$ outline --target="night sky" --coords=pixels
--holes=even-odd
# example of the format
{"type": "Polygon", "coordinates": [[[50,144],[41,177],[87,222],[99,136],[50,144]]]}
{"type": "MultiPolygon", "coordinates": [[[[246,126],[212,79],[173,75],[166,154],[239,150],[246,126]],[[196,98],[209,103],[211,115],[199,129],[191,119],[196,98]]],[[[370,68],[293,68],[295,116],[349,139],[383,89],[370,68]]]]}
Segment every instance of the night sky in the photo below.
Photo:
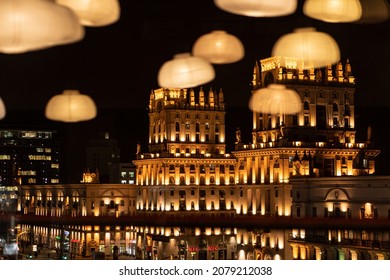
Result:
{"type": "MultiPolygon", "coordinates": [[[[373,138],[383,151],[388,140],[389,122],[379,120],[390,106],[390,21],[374,24],[340,24],[320,22],[302,15],[302,0],[295,14],[286,17],[266,18],[252,18],[229,14],[218,9],[211,0],[145,0],[139,1],[121,0],[121,17],[119,21],[106,27],[86,27],[85,39],[76,43],[23,54],[0,54],[0,95],[7,108],[7,117],[0,121],[0,127],[34,127],[55,129],[59,131],[63,140],[62,151],[67,155],[62,166],[65,182],[78,181],[84,168],[85,156],[85,147],[89,139],[96,138],[100,132],[108,131],[113,138],[118,139],[122,153],[122,161],[127,162],[133,159],[138,140],[146,146],[148,129],[146,108],[151,89],[157,88],[157,74],[160,66],[178,52],[190,52],[193,44],[198,37],[215,29],[222,29],[240,38],[245,47],[245,58],[237,63],[215,66],[216,79],[203,87],[223,88],[228,109],[227,115],[228,129],[228,147],[234,139],[234,129],[240,123],[247,128],[248,142],[250,137],[251,115],[247,108],[250,95],[250,84],[255,60],[270,57],[273,45],[279,37],[299,27],[312,26],[332,36],[338,43],[341,53],[341,61],[350,60],[353,74],[356,78],[356,93],[357,117],[361,124],[360,128],[365,131],[369,122],[373,127],[373,138]],[[77,89],[93,98],[98,106],[98,118],[87,122],[68,124],[47,121],[44,116],[45,105],[52,96],[60,93],[65,89],[77,89]]],[[[385,158],[386,150],[380,157],[385,158]]]]}

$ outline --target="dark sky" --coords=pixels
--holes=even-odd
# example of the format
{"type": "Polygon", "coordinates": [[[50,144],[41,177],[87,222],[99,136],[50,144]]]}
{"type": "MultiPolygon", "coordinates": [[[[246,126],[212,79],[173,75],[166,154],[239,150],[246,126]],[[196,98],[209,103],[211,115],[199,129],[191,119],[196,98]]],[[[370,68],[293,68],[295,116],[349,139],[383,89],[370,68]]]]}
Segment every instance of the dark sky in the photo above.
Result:
{"type": "MultiPolygon", "coordinates": [[[[84,157],[86,140],[97,136],[100,131],[109,131],[113,137],[119,139],[124,161],[130,161],[134,153],[137,141],[147,141],[147,116],[146,109],[150,90],[157,87],[157,74],[160,66],[178,52],[190,52],[192,45],[198,37],[215,29],[223,29],[241,39],[246,51],[244,59],[237,63],[215,66],[216,78],[204,87],[223,88],[228,107],[246,108],[249,100],[252,70],[256,60],[270,56],[273,45],[279,37],[298,27],[312,26],[332,36],[339,43],[342,63],[349,59],[357,82],[356,101],[357,106],[390,107],[390,22],[366,25],[353,23],[344,24],[326,23],[303,16],[301,0],[295,14],[286,17],[266,18],[252,18],[229,14],[218,9],[211,0],[145,0],[139,1],[121,0],[121,19],[116,23],[106,27],[86,28],[85,38],[77,43],[24,54],[0,54],[0,95],[6,105],[7,117],[0,121],[1,126],[31,125],[42,126],[49,126],[60,129],[67,141],[66,148],[72,147],[71,155],[75,157],[84,157]],[[44,118],[44,109],[47,102],[52,96],[70,88],[77,89],[93,98],[98,106],[98,117],[92,121],[75,124],[65,124],[48,121],[44,118]]],[[[80,168],[66,167],[75,172],[80,168]]],[[[246,121],[250,127],[251,121],[250,116],[246,121]]],[[[67,165],[73,165],[68,158],[67,165]]],[[[382,132],[390,129],[385,127],[382,132]]]]}

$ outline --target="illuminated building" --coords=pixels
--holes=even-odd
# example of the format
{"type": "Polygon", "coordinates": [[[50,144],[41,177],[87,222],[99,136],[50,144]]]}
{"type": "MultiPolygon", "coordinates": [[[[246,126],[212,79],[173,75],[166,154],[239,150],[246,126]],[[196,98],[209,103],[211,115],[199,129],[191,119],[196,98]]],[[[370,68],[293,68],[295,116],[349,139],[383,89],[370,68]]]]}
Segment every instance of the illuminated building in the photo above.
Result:
{"type": "Polygon", "coordinates": [[[59,183],[60,168],[59,159],[59,146],[57,136],[57,132],[53,131],[40,130],[0,129],[0,185],[6,186],[36,184],[52,184],[59,183]]]}
{"type": "Polygon", "coordinates": [[[383,222],[380,218],[389,218],[390,200],[388,189],[390,177],[375,175],[375,159],[379,151],[371,147],[371,132],[369,127],[365,139],[361,141],[355,128],[354,79],[349,62],[320,69],[304,70],[296,69],[293,62],[286,67],[280,67],[278,57],[258,61],[254,68],[252,85],[254,91],[271,83],[280,83],[297,91],[302,100],[302,111],[294,115],[253,113],[252,143],[243,143],[240,130],[236,132],[235,150],[230,153],[226,152],[225,113],[224,92],[211,89],[152,89],[149,100],[149,139],[147,152],[138,146],[135,161],[135,185],[90,183],[76,185],[20,186],[20,204],[37,215],[67,214],[72,216],[108,217],[113,219],[110,225],[74,225],[71,237],[85,244],[88,256],[92,248],[109,253],[114,245],[139,258],[148,259],[338,259],[390,259],[390,239],[388,227],[376,228],[358,227],[370,221],[383,222]],[[257,222],[244,227],[229,224],[229,220],[249,219],[257,222]],[[47,200],[51,193],[57,209],[48,213],[47,200]],[[187,220],[181,225],[169,225],[176,218],[187,220]],[[133,222],[139,217],[149,225],[138,225],[133,222]],[[274,227],[265,227],[261,222],[274,221],[274,227]],[[127,216],[129,222],[119,223],[119,218],[127,216]],[[164,220],[167,225],[154,225],[158,220],[164,220]],[[188,226],[204,220],[205,225],[188,226]],[[297,222],[287,228],[281,223],[297,222]],[[325,226],[335,223],[339,223],[330,229],[325,226]],[[57,201],[67,201],[59,207],[57,201]],[[36,203],[41,192],[41,203],[36,203]],[[227,222],[221,227],[220,220],[227,222]]]}

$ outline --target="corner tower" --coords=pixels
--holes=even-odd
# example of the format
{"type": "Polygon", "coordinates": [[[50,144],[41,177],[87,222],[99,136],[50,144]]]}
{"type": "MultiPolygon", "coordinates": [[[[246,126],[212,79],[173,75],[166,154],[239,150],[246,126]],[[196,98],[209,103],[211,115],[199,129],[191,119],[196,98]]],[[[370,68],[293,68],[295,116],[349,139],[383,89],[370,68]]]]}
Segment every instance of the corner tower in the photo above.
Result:
{"type": "Polygon", "coordinates": [[[282,67],[280,57],[270,57],[256,62],[253,72],[252,87],[252,93],[261,88],[273,83],[282,84],[298,93],[302,102],[302,107],[301,111],[293,115],[253,113],[252,143],[236,145],[235,155],[243,168],[239,175],[239,181],[245,183],[286,183],[291,176],[312,176],[321,177],[371,174],[375,174],[375,157],[379,154],[379,150],[371,149],[369,136],[359,142],[356,138],[355,121],[355,105],[354,101],[355,87],[355,79],[352,72],[350,63],[348,59],[344,65],[340,62],[320,69],[310,69],[306,70],[298,69],[293,61],[282,67]]]}
{"type": "Polygon", "coordinates": [[[149,105],[149,152],[154,153],[160,153],[172,155],[215,155],[225,154],[225,104],[222,90],[215,92],[211,87],[207,94],[201,87],[196,93],[194,89],[169,89],[162,88],[151,91],[149,105]]]}

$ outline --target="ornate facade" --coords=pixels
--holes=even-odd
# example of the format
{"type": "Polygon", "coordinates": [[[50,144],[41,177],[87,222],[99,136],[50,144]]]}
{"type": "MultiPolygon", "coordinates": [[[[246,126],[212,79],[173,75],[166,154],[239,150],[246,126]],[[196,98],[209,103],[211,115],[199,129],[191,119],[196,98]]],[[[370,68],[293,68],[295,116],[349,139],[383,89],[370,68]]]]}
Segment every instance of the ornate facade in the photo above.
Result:
{"type": "Polygon", "coordinates": [[[56,194],[55,210],[47,210],[49,193],[55,196],[53,190],[44,190],[45,186],[22,186],[20,199],[21,211],[44,215],[63,213],[70,215],[112,217],[112,225],[86,225],[79,229],[84,233],[79,236],[87,249],[87,256],[93,247],[109,254],[114,245],[138,258],[151,259],[181,258],[188,259],[390,259],[389,230],[385,227],[379,230],[355,226],[368,221],[388,217],[390,212],[389,177],[375,177],[375,158],[380,152],[371,147],[370,127],[364,140],[358,139],[355,128],[354,79],[349,61],[322,69],[299,70],[293,64],[282,68],[277,57],[257,61],[253,73],[253,92],[272,83],[280,83],[297,91],[302,101],[302,111],[294,115],[253,113],[252,143],[243,143],[240,130],[236,133],[235,150],[230,153],[226,150],[225,116],[226,112],[223,92],[210,89],[155,89],[149,95],[149,137],[147,152],[139,145],[134,159],[136,185],[81,184],[77,186],[52,186],[56,194]],[[191,226],[170,225],[168,220],[177,217],[190,221],[195,219],[226,221],[224,227],[210,224],[191,226]],[[331,222],[343,220],[346,224],[332,229],[311,227],[310,221],[321,221],[324,225],[331,222]],[[241,228],[228,222],[234,219],[256,219],[256,223],[241,228]],[[114,217],[128,216],[128,225],[116,227],[114,217]],[[285,222],[287,218],[300,224],[295,227],[277,226],[279,221],[285,222]],[[151,225],[137,225],[131,220],[139,217],[151,225]],[[160,219],[168,219],[165,226],[156,226],[153,222],[160,219]],[[68,208],[59,208],[58,201],[69,201],[68,208]],[[274,221],[274,228],[263,226],[262,221],[274,221]],[[66,190],[68,194],[61,200],[57,194],[66,190]],[[39,191],[46,202],[38,203],[39,191]],[[77,192],[70,190],[81,187],[77,192]]]}

